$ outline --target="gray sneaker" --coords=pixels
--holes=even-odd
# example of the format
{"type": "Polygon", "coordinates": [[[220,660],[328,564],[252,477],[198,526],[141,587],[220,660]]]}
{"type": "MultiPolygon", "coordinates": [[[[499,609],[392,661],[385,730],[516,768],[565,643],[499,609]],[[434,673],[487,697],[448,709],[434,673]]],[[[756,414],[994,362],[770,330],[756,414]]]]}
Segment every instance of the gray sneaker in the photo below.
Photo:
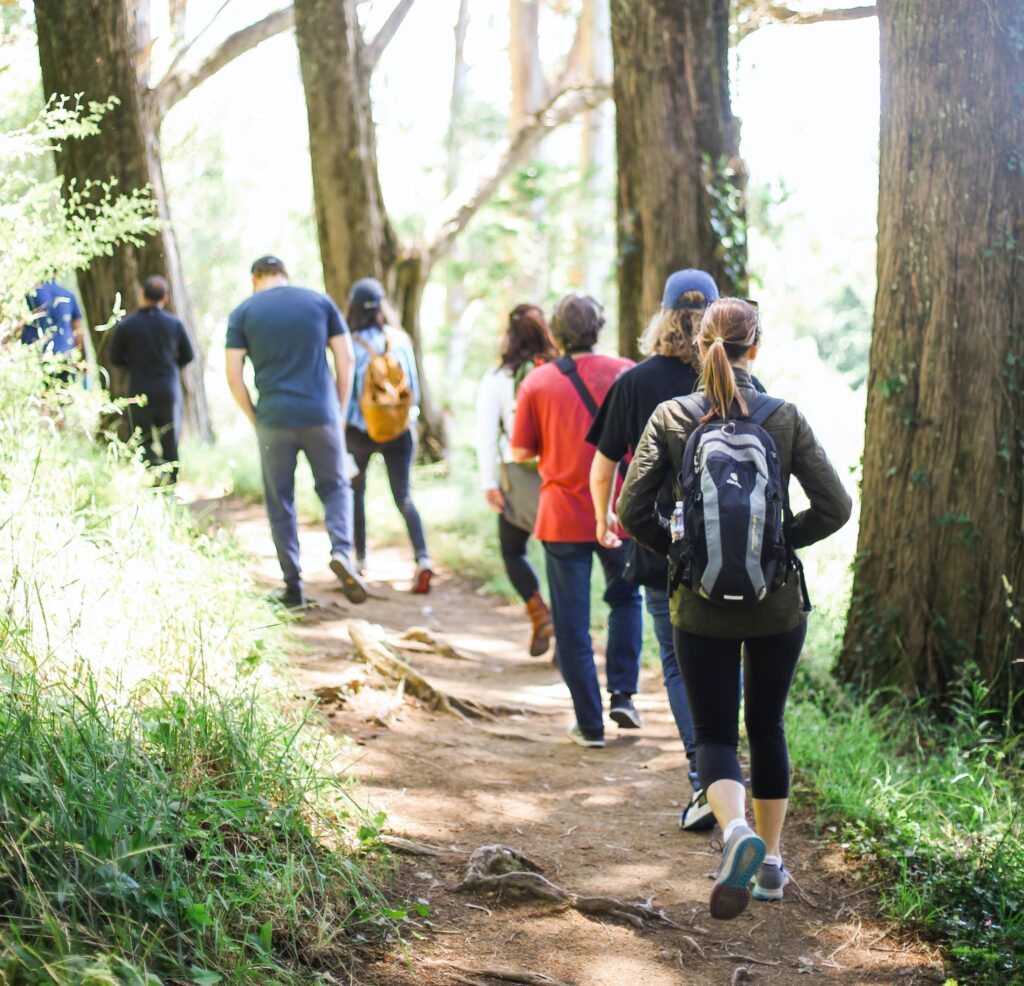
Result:
{"type": "Polygon", "coordinates": [[[782,900],[784,896],[784,888],[791,880],[783,864],[763,863],[756,875],[753,892],[753,898],[760,901],[782,900]]]}
{"type": "Polygon", "coordinates": [[[748,826],[738,826],[724,847],[723,858],[716,875],[709,899],[711,917],[721,920],[729,920],[735,918],[745,910],[750,900],[750,883],[761,866],[766,852],[765,842],[748,826]]]}

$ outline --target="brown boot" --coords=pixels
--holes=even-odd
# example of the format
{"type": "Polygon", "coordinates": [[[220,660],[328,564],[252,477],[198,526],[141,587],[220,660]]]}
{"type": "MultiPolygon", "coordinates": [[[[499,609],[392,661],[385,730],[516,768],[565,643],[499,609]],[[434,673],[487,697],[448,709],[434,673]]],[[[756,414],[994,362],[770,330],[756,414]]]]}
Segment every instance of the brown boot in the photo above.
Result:
{"type": "Polygon", "coordinates": [[[553,635],[553,628],[550,610],[538,591],[533,596],[527,603],[527,613],[531,620],[533,628],[529,651],[531,656],[537,657],[546,653],[553,635]]]}

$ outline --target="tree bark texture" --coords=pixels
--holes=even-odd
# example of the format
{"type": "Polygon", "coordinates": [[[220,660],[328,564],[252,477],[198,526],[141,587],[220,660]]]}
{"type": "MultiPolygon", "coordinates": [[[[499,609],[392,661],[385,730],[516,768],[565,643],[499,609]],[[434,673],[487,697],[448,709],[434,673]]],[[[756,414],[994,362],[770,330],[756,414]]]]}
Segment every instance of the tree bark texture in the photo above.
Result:
{"type": "Polygon", "coordinates": [[[924,4],[910,0],[883,0],[878,5],[881,39],[881,126],[877,297],[871,350],[860,533],[851,607],[839,668],[842,678],[871,686],[896,685],[909,694],[927,693],[943,701],[964,665],[975,661],[1000,700],[1010,702],[1024,684],[1024,641],[1020,626],[1024,581],[1024,92],[1015,81],[1024,78],[1024,10],[1018,0],[924,4]]]}
{"type": "MultiPolygon", "coordinates": [[[[123,0],[82,0],[73,4],[58,0],[35,0],[40,61],[45,94],[83,94],[85,99],[103,102],[115,95],[121,102],[101,121],[101,134],[83,140],[66,142],[57,153],[57,167],[67,183],[106,182],[115,177],[120,192],[149,186],[163,224],[164,234],[147,239],[141,246],[122,244],[112,256],[96,258],[87,270],[77,272],[82,303],[98,359],[109,376],[111,395],[124,396],[127,385],[126,373],[108,363],[110,333],[97,330],[109,321],[118,295],[124,308],[133,309],[141,280],[154,273],[164,274],[171,283],[172,302],[191,332],[192,321],[168,214],[156,129],[145,108],[138,75],[135,43],[137,22],[123,0]]],[[[201,354],[184,374],[187,425],[203,438],[212,437],[203,378],[201,354]]]]}
{"type": "Polygon", "coordinates": [[[306,100],[315,207],[326,291],[343,307],[352,283],[357,279],[370,276],[380,279],[394,299],[404,326],[413,340],[421,385],[420,439],[424,454],[435,459],[446,447],[446,431],[442,414],[434,404],[424,369],[418,305],[423,291],[423,262],[417,251],[400,258],[400,246],[387,216],[378,175],[376,141],[370,96],[371,62],[357,17],[355,0],[299,0],[294,4],[296,33],[306,100]]]}
{"type": "Polygon", "coordinates": [[[722,294],[746,293],[746,228],[742,197],[745,174],[739,154],[739,120],[732,115],[729,96],[728,54],[729,0],[610,0],[619,185],[617,202],[620,353],[636,357],[638,336],[659,305],[665,279],[673,270],[689,267],[705,268],[715,278],[722,294]]]}

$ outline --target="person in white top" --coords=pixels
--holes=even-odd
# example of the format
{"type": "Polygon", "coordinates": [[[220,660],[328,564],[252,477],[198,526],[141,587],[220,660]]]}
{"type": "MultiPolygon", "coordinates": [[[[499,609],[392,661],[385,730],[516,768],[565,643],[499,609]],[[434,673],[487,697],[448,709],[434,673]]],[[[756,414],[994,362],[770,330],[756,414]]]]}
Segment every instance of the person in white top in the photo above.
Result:
{"type": "Polygon", "coordinates": [[[510,445],[518,386],[533,367],[558,357],[558,352],[550,335],[543,311],[536,305],[520,304],[510,313],[508,328],[503,341],[500,365],[485,374],[479,388],[476,407],[478,463],[484,495],[488,506],[498,514],[498,533],[505,569],[513,586],[524,600],[533,628],[530,649],[531,656],[540,656],[548,651],[553,634],[550,611],[541,595],[538,578],[526,555],[526,546],[534,525],[540,488],[540,479],[535,464],[518,464],[513,461],[510,445]]]}

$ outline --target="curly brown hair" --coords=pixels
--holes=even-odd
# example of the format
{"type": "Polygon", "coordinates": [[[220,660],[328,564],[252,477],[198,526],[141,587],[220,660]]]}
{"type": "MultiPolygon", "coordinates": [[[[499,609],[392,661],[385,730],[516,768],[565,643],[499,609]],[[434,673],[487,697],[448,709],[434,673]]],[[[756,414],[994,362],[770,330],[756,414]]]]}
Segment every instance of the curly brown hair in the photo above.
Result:
{"type": "Polygon", "coordinates": [[[501,367],[514,373],[527,361],[549,361],[558,357],[558,353],[551,335],[542,309],[535,304],[525,303],[516,306],[509,314],[508,326],[503,343],[501,355],[501,367]]]}
{"type": "Polygon", "coordinates": [[[701,291],[688,291],[679,299],[694,307],[676,309],[663,307],[653,316],[639,340],[639,351],[645,355],[655,354],[665,356],[676,357],[699,371],[700,365],[693,342],[704,312],[704,306],[708,301],[701,291]]]}

